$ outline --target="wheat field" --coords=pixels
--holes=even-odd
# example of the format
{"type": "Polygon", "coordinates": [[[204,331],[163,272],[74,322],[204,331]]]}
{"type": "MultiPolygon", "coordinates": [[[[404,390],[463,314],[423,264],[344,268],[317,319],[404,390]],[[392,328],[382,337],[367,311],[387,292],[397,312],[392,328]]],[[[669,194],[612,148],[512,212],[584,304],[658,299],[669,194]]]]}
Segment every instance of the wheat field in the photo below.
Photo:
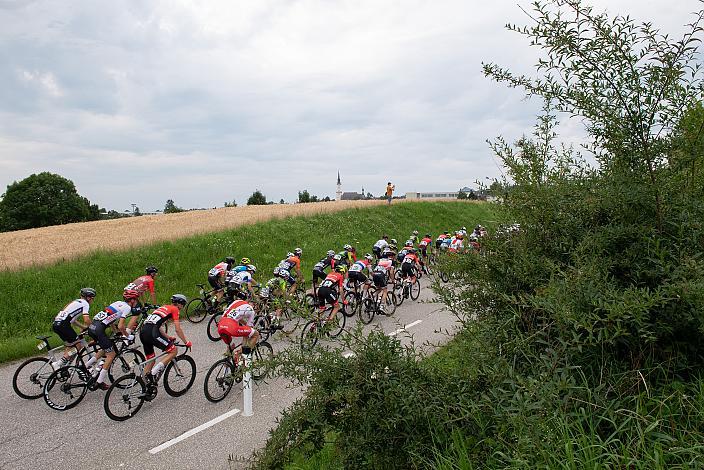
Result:
{"type": "Polygon", "coordinates": [[[381,200],[339,201],[285,205],[248,206],[192,211],[178,213],[76,223],[10,232],[0,233],[0,271],[10,271],[33,266],[47,265],[60,261],[73,259],[97,250],[118,251],[162,241],[179,239],[193,235],[219,231],[269,220],[297,216],[338,212],[346,209],[368,207],[386,203],[381,200]]]}

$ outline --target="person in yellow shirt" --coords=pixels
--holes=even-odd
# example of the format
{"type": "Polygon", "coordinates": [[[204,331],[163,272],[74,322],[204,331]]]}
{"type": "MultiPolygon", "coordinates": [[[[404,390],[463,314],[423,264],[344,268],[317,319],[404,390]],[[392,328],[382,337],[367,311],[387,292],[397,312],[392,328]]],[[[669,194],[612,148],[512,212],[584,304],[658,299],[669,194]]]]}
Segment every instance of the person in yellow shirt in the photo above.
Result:
{"type": "Polygon", "coordinates": [[[393,192],[395,190],[395,186],[389,181],[387,184],[386,190],[387,204],[391,204],[393,192]]]}

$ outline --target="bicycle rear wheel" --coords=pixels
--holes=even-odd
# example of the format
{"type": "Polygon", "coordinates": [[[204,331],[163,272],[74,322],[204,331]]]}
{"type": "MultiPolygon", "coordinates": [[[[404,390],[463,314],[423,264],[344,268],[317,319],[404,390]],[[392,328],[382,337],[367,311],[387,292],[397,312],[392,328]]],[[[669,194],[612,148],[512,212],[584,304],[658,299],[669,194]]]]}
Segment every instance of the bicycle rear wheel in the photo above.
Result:
{"type": "Polygon", "coordinates": [[[44,385],[46,381],[54,371],[50,360],[45,357],[36,357],[27,360],[20,365],[14,373],[12,385],[16,394],[22,398],[27,399],[36,399],[42,397],[44,385]]]}
{"type": "Polygon", "coordinates": [[[339,309],[335,316],[325,323],[325,329],[327,333],[330,338],[335,338],[341,334],[344,329],[346,321],[346,317],[339,309]]]}
{"type": "Polygon", "coordinates": [[[404,285],[402,281],[397,284],[394,285],[393,291],[395,295],[396,301],[395,300],[396,306],[400,306],[403,304],[404,298],[403,292],[404,288],[404,285]]]}
{"type": "Polygon", "coordinates": [[[318,341],[320,333],[320,326],[317,320],[312,320],[305,324],[302,330],[300,343],[303,351],[310,351],[314,348],[318,341]]]}
{"type": "Polygon", "coordinates": [[[139,411],[143,404],[146,393],[146,386],[142,378],[131,373],[118,378],[107,391],[104,400],[104,411],[109,418],[116,421],[124,421],[135,415],[139,411]]]}
{"type": "Polygon", "coordinates": [[[194,298],[188,302],[185,308],[185,312],[187,320],[192,323],[199,323],[204,320],[207,315],[207,305],[202,298],[194,298]]]}
{"type": "Polygon", "coordinates": [[[357,312],[361,311],[361,303],[360,299],[355,292],[352,291],[345,293],[343,300],[347,303],[341,306],[341,310],[344,316],[349,317],[353,316],[357,312]]]}
{"type": "Polygon", "coordinates": [[[207,336],[211,341],[215,342],[220,340],[220,336],[218,332],[218,323],[222,316],[222,312],[219,312],[213,315],[212,315],[208,323],[207,328],[207,336]]]}
{"type": "Polygon", "coordinates": [[[363,324],[368,324],[373,321],[376,311],[375,301],[370,297],[364,299],[363,304],[359,313],[359,317],[363,324]]]}
{"type": "Polygon", "coordinates": [[[195,381],[196,373],[196,367],[195,362],[188,354],[177,356],[169,363],[164,372],[164,388],[167,394],[176,397],[183,395],[189,390],[195,381]]]}
{"type": "Polygon", "coordinates": [[[287,305],[283,310],[280,318],[279,319],[282,332],[288,335],[296,331],[301,321],[301,317],[296,310],[289,305],[287,305]]]}
{"type": "Polygon", "coordinates": [[[61,411],[64,411],[72,408],[79,404],[85,396],[88,390],[89,373],[84,369],[74,366],[65,366],[52,373],[47,380],[44,385],[43,393],[45,401],[50,408],[61,411]]]}
{"type": "Polygon", "coordinates": [[[260,341],[253,350],[252,359],[251,372],[253,380],[259,380],[267,376],[269,369],[269,362],[273,359],[274,355],[272,346],[265,341],[260,341]]]}
{"type": "Polygon", "coordinates": [[[416,279],[415,283],[411,284],[409,287],[409,291],[410,298],[414,301],[418,299],[420,294],[421,288],[420,283],[418,279],[416,279]]]}
{"type": "Polygon", "coordinates": [[[395,313],[397,306],[397,301],[396,294],[392,291],[388,291],[386,298],[384,312],[386,316],[391,316],[395,313]]]}
{"type": "Polygon", "coordinates": [[[132,369],[135,365],[145,361],[145,357],[142,352],[135,348],[131,348],[123,351],[115,357],[108,370],[108,376],[112,384],[115,380],[115,378],[130,373],[132,369]]]}
{"type": "Polygon", "coordinates": [[[229,358],[223,358],[212,365],[206,375],[204,382],[204,391],[206,399],[214,403],[223,400],[230,392],[235,381],[235,368],[229,358]]]}

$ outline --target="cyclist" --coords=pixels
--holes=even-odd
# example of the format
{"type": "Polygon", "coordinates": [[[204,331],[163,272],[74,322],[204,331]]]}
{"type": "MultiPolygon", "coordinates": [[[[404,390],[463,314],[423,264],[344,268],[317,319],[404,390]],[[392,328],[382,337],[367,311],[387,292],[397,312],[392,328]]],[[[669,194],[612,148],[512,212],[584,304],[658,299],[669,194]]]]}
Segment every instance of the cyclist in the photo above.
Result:
{"type": "Polygon", "coordinates": [[[478,251],[480,250],[481,246],[479,242],[479,238],[473,234],[469,236],[469,245],[473,250],[478,251]]]}
{"type": "Polygon", "coordinates": [[[224,293],[224,282],[227,276],[227,274],[231,269],[235,262],[235,258],[229,256],[209,270],[208,275],[208,281],[215,291],[215,301],[214,306],[216,306],[221,300],[224,293]]]}
{"type": "Polygon", "coordinates": [[[389,245],[388,239],[388,235],[384,234],[381,239],[378,240],[373,246],[372,251],[378,260],[379,257],[380,258],[382,252],[385,247],[389,245]]]}
{"type": "Polygon", "coordinates": [[[334,250],[328,250],[326,257],[322,259],[314,265],[313,269],[312,280],[313,290],[313,294],[316,295],[317,287],[317,283],[318,279],[324,280],[327,275],[325,269],[331,266],[332,261],[335,254],[334,250]]]}
{"type": "Polygon", "coordinates": [[[88,335],[96,341],[101,348],[86,366],[90,367],[94,361],[105,355],[105,360],[99,373],[97,379],[98,387],[106,391],[110,386],[105,382],[109,369],[116,355],[115,346],[113,342],[105,333],[106,329],[110,327],[118,320],[117,330],[129,340],[133,340],[134,336],[127,333],[125,326],[125,319],[133,313],[132,309],[138,305],[140,294],[137,290],[125,290],[123,293],[123,301],[117,301],[112,303],[102,311],[95,315],[92,322],[88,328],[88,335]]]}
{"type": "Polygon", "coordinates": [[[347,270],[347,266],[343,264],[336,265],[333,271],[328,274],[318,290],[319,298],[324,302],[321,302],[321,310],[325,308],[325,302],[330,304],[334,307],[330,315],[327,320],[334,318],[340,308],[339,301],[339,293],[342,291],[344,276],[347,270]]]}
{"type": "MultiPolygon", "coordinates": [[[[146,274],[136,279],[132,282],[125,286],[124,291],[136,290],[140,295],[137,305],[135,308],[135,312],[139,312],[143,307],[143,303],[147,291],[149,291],[152,304],[156,304],[155,287],[155,278],[158,273],[158,268],[154,266],[148,266],[145,270],[146,274]]],[[[139,317],[136,315],[130,319],[127,329],[128,334],[132,334],[136,326],[139,317]]]]}
{"type": "Polygon", "coordinates": [[[65,346],[62,358],[52,364],[55,370],[68,364],[71,350],[75,348],[76,352],[80,352],[83,346],[79,338],[72,325],[75,324],[83,330],[88,327],[91,321],[89,315],[90,305],[96,296],[96,292],[93,288],[88,287],[80,289],[80,298],[73,301],[66,305],[55,317],[52,327],[53,331],[61,338],[65,346]]]}
{"type": "Polygon", "coordinates": [[[343,250],[334,256],[332,266],[334,268],[338,265],[344,265],[348,267],[357,260],[356,255],[356,249],[349,244],[343,245],[343,250]]]}
{"type": "Polygon", "coordinates": [[[438,248],[441,250],[447,250],[450,246],[454,238],[449,235],[449,231],[445,231],[447,232],[444,232],[445,237],[441,240],[440,246],[438,248]]]}
{"type": "Polygon", "coordinates": [[[247,271],[247,266],[252,264],[250,259],[246,257],[241,259],[240,264],[234,267],[228,271],[226,278],[226,283],[229,283],[234,277],[237,273],[247,271]]]}
{"type": "Polygon", "coordinates": [[[256,273],[256,267],[250,264],[246,266],[246,271],[237,272],[233,278],[229,281],[228,290],[232,292],[234,296],[236,296],[241,299],[253,298],[254,294],[253,285],[257,285],[253,278],[253,274],[256,273]]]}
{"type": "Polygon", "coordinates": [[[249,354],[251,349],[255,346],[259,338],[259,334],[257,330],[252,327],[255,314],[254,308],[247,302],[238,298],[226,308],[218,325],[218,333],[223,342],[228,346],[228,352],[232,351],[237,346],[231,343],[234,337],[242,337],[242,353],[249,354]]]}
{"type": "Polygon", "coordinates": [[[452,253],[459,253],[463,251],[464,247],[463,238],[464,236],[462,231],[458,231],[455,237],[454,236],[451,240],[450,246],[448,247],[448,251],[452,253]]]}
{"type": "Polygon", "coordinates": [[[260,289],[259,296],[262,299],[267,301],[275,307],[273,321],[273,326],[277,326],[280,318],[287,293],[288,284],[286,280],[278,276],[272,278],[260,289]]]}
{"type": "Polygon", "coordinates": [[[289,284],[289,293],[294,293],[296,289],[298,280],[302,279],[302,276],[300,267],[302,252],[302,248],[297,248],[292,252],[288,253],[287,258],[281,261],[278,266],[274,270],[274,275],[283,279],[289,284]],[[291,271],[295,268],[296,274],[296,279],[292,276],[291,271]]]}
{"type": "Polygon", "coordinates": [[[363,286],[364,293],[368,293],[369,285],[367,282],[367,277],[364,273],[365,270],[368,274],[370,274],[373,258],[372,254],[366,253],[363,258],[354,262],[350,267],[347,274],[349,281],[355,282],[363,286]]]}
{"type": "Polygon", "coordinates": [[[418,234],[419,234],[418,230],[414,230],[409,238],[414,244],[417,240],[418,242],[418,234]]]}
{"type": "Polygon", "coordinates": [[[404,247],[398,252],[397,258],[398,262],[402,263],[406,254],[412,249],[413,249],[413,241],[409,239],[405,243],[404,247]]]}
{"type": "MultiPolygon", "coordinates": [[[[404,257],[401,265],[401,269],[402,277],[406,278],[410,276],[411,285],[416,282],[416,274],[419,267],[419,259],[414,248],[410,248],[407,253],[404,257]]],[[[404,292],[404,296],[408,296],[406,292],[404,292]]]]}
{"type": "Polygon", "coordinates": [[[175,337],[168,336],[162,330],[162,325],[172,319],[176,333],[188,348],[192,346],[191,342],[187,340],[180,323],[179,315],[181,310],[187,304],[187,298],[181,294],[174,294],[171,298],[171,304],[163,305],[151,313],[144,322],[140,334],[140,339],[143,344],[146,359],[154,359],[154,346],[167,353],[158,364],[151,361],[146,364],[144,370],[144,375],[150,387],[155,387],[160,375],[171,360],[176,356],[178,351],[174,344],[175,337]]]}
{"type": "Polygon", "coordinates": [[[381,289],[382,295],[380,309],[384,312],[388,290],[387,286],[389,279],[394,279],[393,253],[390,257],[382,257],[374,268],[373,270],[372,277],[374,284],[377,289],[381,289]]]}

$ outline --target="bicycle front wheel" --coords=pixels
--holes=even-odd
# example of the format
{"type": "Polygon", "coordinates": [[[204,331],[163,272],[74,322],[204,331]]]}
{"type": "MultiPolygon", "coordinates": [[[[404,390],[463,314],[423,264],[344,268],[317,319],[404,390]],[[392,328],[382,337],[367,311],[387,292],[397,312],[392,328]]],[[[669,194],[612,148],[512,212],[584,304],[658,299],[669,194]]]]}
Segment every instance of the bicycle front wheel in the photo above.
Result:
{"type": "Polygon", "coordinates": [[[84,369],[74,366],[65,366],[52,373],[47,380],[44,385],[43,393],[46,404],[51,408],[60,411],[64,411],[75,407],[85,396],[88,390],[89,373],[84,369]]]}
{"type": "Polygon", "coordinates": [[[27,399],[35,399],[40,398],[43,394],[44,383],[54,371],[50,360],[45,357],[36,357],[27,360],[20,365],[14,373],[12,385],[16,394],[22,398],[27,399]]]}
{"type": "Polygon", "coordinates": [[[326,322],[326,329],[327,333],[330,338],[335,338],[341,334],[344,329],[346,321],[345,315],[339,309],[335,316],[326,322]]]}
{"type": "Polygon", "coordinates": [[[220,340],[220,336],[218,332],[218,324],[222,316],[222,312],[218,312],[210,318],[207,327],[207,336],[211,341],[215,342],[220,340]]]}
{"type": "Polygon", "coordinates": [[[388,316],[392,316],[395,312],[397,307],[397,299],[396,294],[392,291],[388,291],[386,297],[384,313],[388,316]]]}
{"type": "Polygon", "coordinates": [[[164,372],[164,390],[170,395],[176,397],[183,395],[189,390],[195,381],[196,373],[196,368],[195,361],[188,355],[185,354],[177,356],[169,363],[164,372]]]}
{"type": "Polygon", "coordinates": [[[301,321],[301,317],[298,312],[293,309],[289,306],[286,306],[282,312],[281,316],[279,320],[282,328],[282,332],[287,335],[291,334],[296,331],[301,321]]]}
{"type": "Polygon", "coordinates": [[[230,392],[235,381],[235,369],[229,358],[224,358],[213,364],[207,373],[204,382],[204,391],[206,399],[214,403],[223,400],[230,392]]]}
{"type": "Polygon", "coordinates": [[[351,291],[344,294],[344,302],[341,308],[342,314],[348,317],[353,316],[356,312],[361,311],[361,302],[359,298],[355,292],[351,291]]]}
{"type": "Polygon", "coordinates": [[[274,355],[272,346],[265,341],[260,341],[253,351],[252,357],[251,372],[253,380],[259,380],[267,376],[269,368],[269,362],[273,359],[274,355]]]}
{"type": "Polygon", "coordinates": [[[268,315],[257,315],[253,321],[253,328],[258,331],[261,339],[261,341],[265,341],[269,338],[271,334],[270,321],[268,315]]]}
{"type": "Polygon", "coordinates": [[[204,320],[207,315],[207,306],[202,298],[194,298],[188,302],[185,308],[185,312],[187,320],[192,323],[199,323],[204,320]]]}
{"type": "Polygon", "coordinates": [[[146,393],[146,386],[142,378],[132,373],[123,376],[114,381],[111,386],[107,391],[104,400],[104,411],[109,418],[116,421],[124,421],[135,415],[139,411],[143,404],[146,393]]]}
{"type": "Polygon", "coordinates": [[[363,324],[367,324],[371,323],[374,319],[376,306],[374,301],[370,296],[364,299],[363,304],[359,313],[359,317],[363,324]]]}
{"type": "Polygon", "coordinates": [[[108,376],[112,384],[115,380],[115,378],[124,375],[129,374],[134,366],[145,361],[145,357],[142,352],[135,348],[131,348],[123,351],[115,357],[108,370],[108,376]]]}

